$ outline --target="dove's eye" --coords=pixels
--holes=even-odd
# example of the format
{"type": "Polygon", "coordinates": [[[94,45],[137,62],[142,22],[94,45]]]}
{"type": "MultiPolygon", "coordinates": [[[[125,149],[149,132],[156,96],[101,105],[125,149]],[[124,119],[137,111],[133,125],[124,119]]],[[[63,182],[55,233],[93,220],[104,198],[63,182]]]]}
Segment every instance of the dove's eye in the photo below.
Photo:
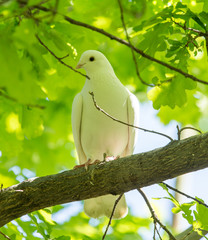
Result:
{"type": "Polygon", "coordinates": [[[90,57],[89,59],[91,62],[95,60],[95,58],[94,57],[90,57]]]}

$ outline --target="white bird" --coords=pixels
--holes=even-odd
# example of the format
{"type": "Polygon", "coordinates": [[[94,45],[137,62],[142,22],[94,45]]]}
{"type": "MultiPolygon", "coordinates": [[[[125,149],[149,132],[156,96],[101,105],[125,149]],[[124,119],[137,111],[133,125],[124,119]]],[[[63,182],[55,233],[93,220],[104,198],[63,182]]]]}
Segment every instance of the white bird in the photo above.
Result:
{"type": "MultiPolygon", "coordinates": [[[[88,92],[93,92],[97,104],[109,114],[114,117],[129,124],[138,125],[139,109],[139,103],[137,98],[125,87],[124,87],[115,74],[111,65],[105,56],[100,52],[93,50],[88,50],[83,53],[76,68],[84,68],[88,77],[82,90],[82,91],[75,96],[72,106],[72,127],[75,144],[80,164],[84,164],[88,165],[98,160],[102,160],[105,153],[108,159],[115,159],[119,156],[122,157],[133,154],[134,149],[137,136],[137,130],[133,128],[114,121],[95,108],[91,95],[88,92]]],[[[84,201],[84,212],[90,217],[97,218],[104,215],[110,218],[115,201],[119,197],[110,194],[105,196],[89,199],[84,201]]],[[[119,202],[112,218],[117,219],[125,217],[128,211],[125,199],[124,195],[119,202]]]]}

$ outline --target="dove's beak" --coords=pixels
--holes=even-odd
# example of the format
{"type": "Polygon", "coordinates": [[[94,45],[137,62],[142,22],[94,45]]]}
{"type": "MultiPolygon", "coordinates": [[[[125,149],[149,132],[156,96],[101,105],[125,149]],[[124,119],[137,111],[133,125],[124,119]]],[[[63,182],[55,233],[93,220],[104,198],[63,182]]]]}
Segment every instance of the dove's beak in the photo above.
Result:
{"type": "Polygon", "coordinates": [[[81,64],[83,63],[78,63],[76,67],[76,69],[82,68],[83,66],[84,64],[85,66],[85,63],[81,64]]]}

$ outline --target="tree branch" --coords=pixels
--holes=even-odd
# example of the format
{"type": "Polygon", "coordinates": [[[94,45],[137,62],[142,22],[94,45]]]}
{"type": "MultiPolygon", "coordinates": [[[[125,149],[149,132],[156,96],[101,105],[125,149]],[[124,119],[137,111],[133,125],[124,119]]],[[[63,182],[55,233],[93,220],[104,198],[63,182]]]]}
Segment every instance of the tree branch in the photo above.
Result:
{"type": "Polygon", "coordinates": [[[46,108],[46,107],[41,105],[35,104],[25,104],[18,102],[18,101],[17,99],[6,94],[2,91],[2,88],[0,88],[0,96],[1,96],[13,102],[17,102],[16,103],[24,105],[31,108],[37,108],[42,109],[42,110],[46,108]]]}
{"type": "Polygon", "coordinates": [[[84,168],[80,168],[63,172],[58,174],[29,179],[11,187],[3,189],[0,193],[0,227],[14,219],[31,212],[47,207],[70,202],[82,200],[107,194],[114,194],[118,195],[128,191],[164,181],[186,173],[198,170],[208,167],[208,153],[207,149],[208,143],[208,133],[187,138],[181,141],[174,141],[164,147],[148,152],[134,155],[108,162],[90,166],[88,172],[84,168]]]}
{"type": "Polygon", "coordinates": [[[0,230],[0,234],[6,239],[11,240],[9,237],[2,232],[0,230]]]}
{"type": "Polygon", "coordinates": [[[153,133],[159,135],[160,135],[167,138],[171,141],[173,141],[173,139],[169,136],[163,133],[152,130],[150,130],[140,127],[130,124],[129,124],[118,119],[112,116],[105,111],[99,106],[98,106],[94,96],[94,93],[93,92],[89,92],[89,93],[92,97],[92,98],[94,105],[98,111],[100,111],[107,116],[113,120],[122,124],[138,129],[146,132],[153,133]]]}
{"type": "MultiPolygon", "coordinates": [[[[129,44],[130,43],[126,41],[105,31],[105,30],[98,28],[89,24],[78,21],[71,18],[65,15],[55,12],[55,13],[60,15],[68,22],[74,25],[80,26],[86,28],[104,35],[112,40],[114,40],[133,49],[134,51],[138,53],[143,57],[148,59],[153,62],[155,62],[176,72],[177,72],[187,78],[189,78],[193,80],[194,81],[208,85],[208,82],[200,79],[190,74],[167,63],[153,57],[145,53],[141,50],[129,44]]],[[[42,6],[36,5],[32,7],[47,12],[54,12],[54,10],[42,6]]]]}
{"type": "Polygon", "coordinates": [[[86,75],[78,71],[71,66],[67,64],[62,60],[67,57],[69,56],[67,55],[63,57],[60,57],[56,56],[56,54],[47,47],[39,37],[36,33],[36,37],[40,44],[46,49],[47,49],[48,52],[60,62],[60,63],[69,68],[75,72],[89,79],[90,78],[86,75]]]}
{"type": "Polygon", "coordinates": [[[109,217],[109,221],[105,231],[103,235],[102,240],[104,240],[106,236],[108,230],[111,224],[114,212],[115,212],[116,207],[123,195],[124,194],[120,194],[120,195],[116,200],[113,207],[110,218],[109,217]]]}
{"type": "Polygon", "coordinates": [[[121,0],[118,0],[119,9],[120,9],[121,20],[127,40],[129,44],[131,51],[133,60],[135,65],[136,71],[136,73],[140,81],[144,84],[148,86],[154,87],[154,84],[149,84],[144,81],[141,76],[139,70],[136,57],[134,52],[133,45],[131,43],[130,37],[129,37],[125,22],[124,18],[123,9],[121,2],[121,0]]]}
{"type": "MultiPolygon", "coordinates": [[[[176,240],[174,236],[172,234],[167,228],[166,226],[162,224],[162,223],[157,217],[148,199],[144,193],[139,187],[138,189],[137,189],[142,196],[151,213],[153,220],[154,220],[155,228],[157,231],[156,224],[157,222],[163,230],[168,234],[170,240],[176,240]]],[[[160,237],[159,231],[158,234],[160,237]]]]}
{"type": "Polygon", "coordinates": [[[162,184],[163,184],[168,188],[184,196],[193,200],[206,207],[207,209],[208,207],[208,205],[201,201],[196,198],[193,197],[175,188],[171,186],[166,183],[162,182],[162,184]]]}

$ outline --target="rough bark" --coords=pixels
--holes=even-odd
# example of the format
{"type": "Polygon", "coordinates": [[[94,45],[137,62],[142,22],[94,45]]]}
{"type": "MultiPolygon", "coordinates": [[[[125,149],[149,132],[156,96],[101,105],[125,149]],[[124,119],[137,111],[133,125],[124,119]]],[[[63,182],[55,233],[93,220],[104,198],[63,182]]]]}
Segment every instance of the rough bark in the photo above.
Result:
{"type": "Polygon", "coordinates": [[[19,184],[1,190],[0,195],[0,227],[14,219],[36,210],[51,206],[85,199],[99,196],[110,193],[113,194],[119,194],[133,189],[147,186],[190,172],[208,167],[208,153],[207,149],[208,143],[208,133],[199,135],[180,141],[174,141],[164,147],[148,152],[134,155],[113,161],[90,166],[88,172],[84,168],[80,168],[63,172],[58,174],[35,178],[26,180],[19,184]]]}

